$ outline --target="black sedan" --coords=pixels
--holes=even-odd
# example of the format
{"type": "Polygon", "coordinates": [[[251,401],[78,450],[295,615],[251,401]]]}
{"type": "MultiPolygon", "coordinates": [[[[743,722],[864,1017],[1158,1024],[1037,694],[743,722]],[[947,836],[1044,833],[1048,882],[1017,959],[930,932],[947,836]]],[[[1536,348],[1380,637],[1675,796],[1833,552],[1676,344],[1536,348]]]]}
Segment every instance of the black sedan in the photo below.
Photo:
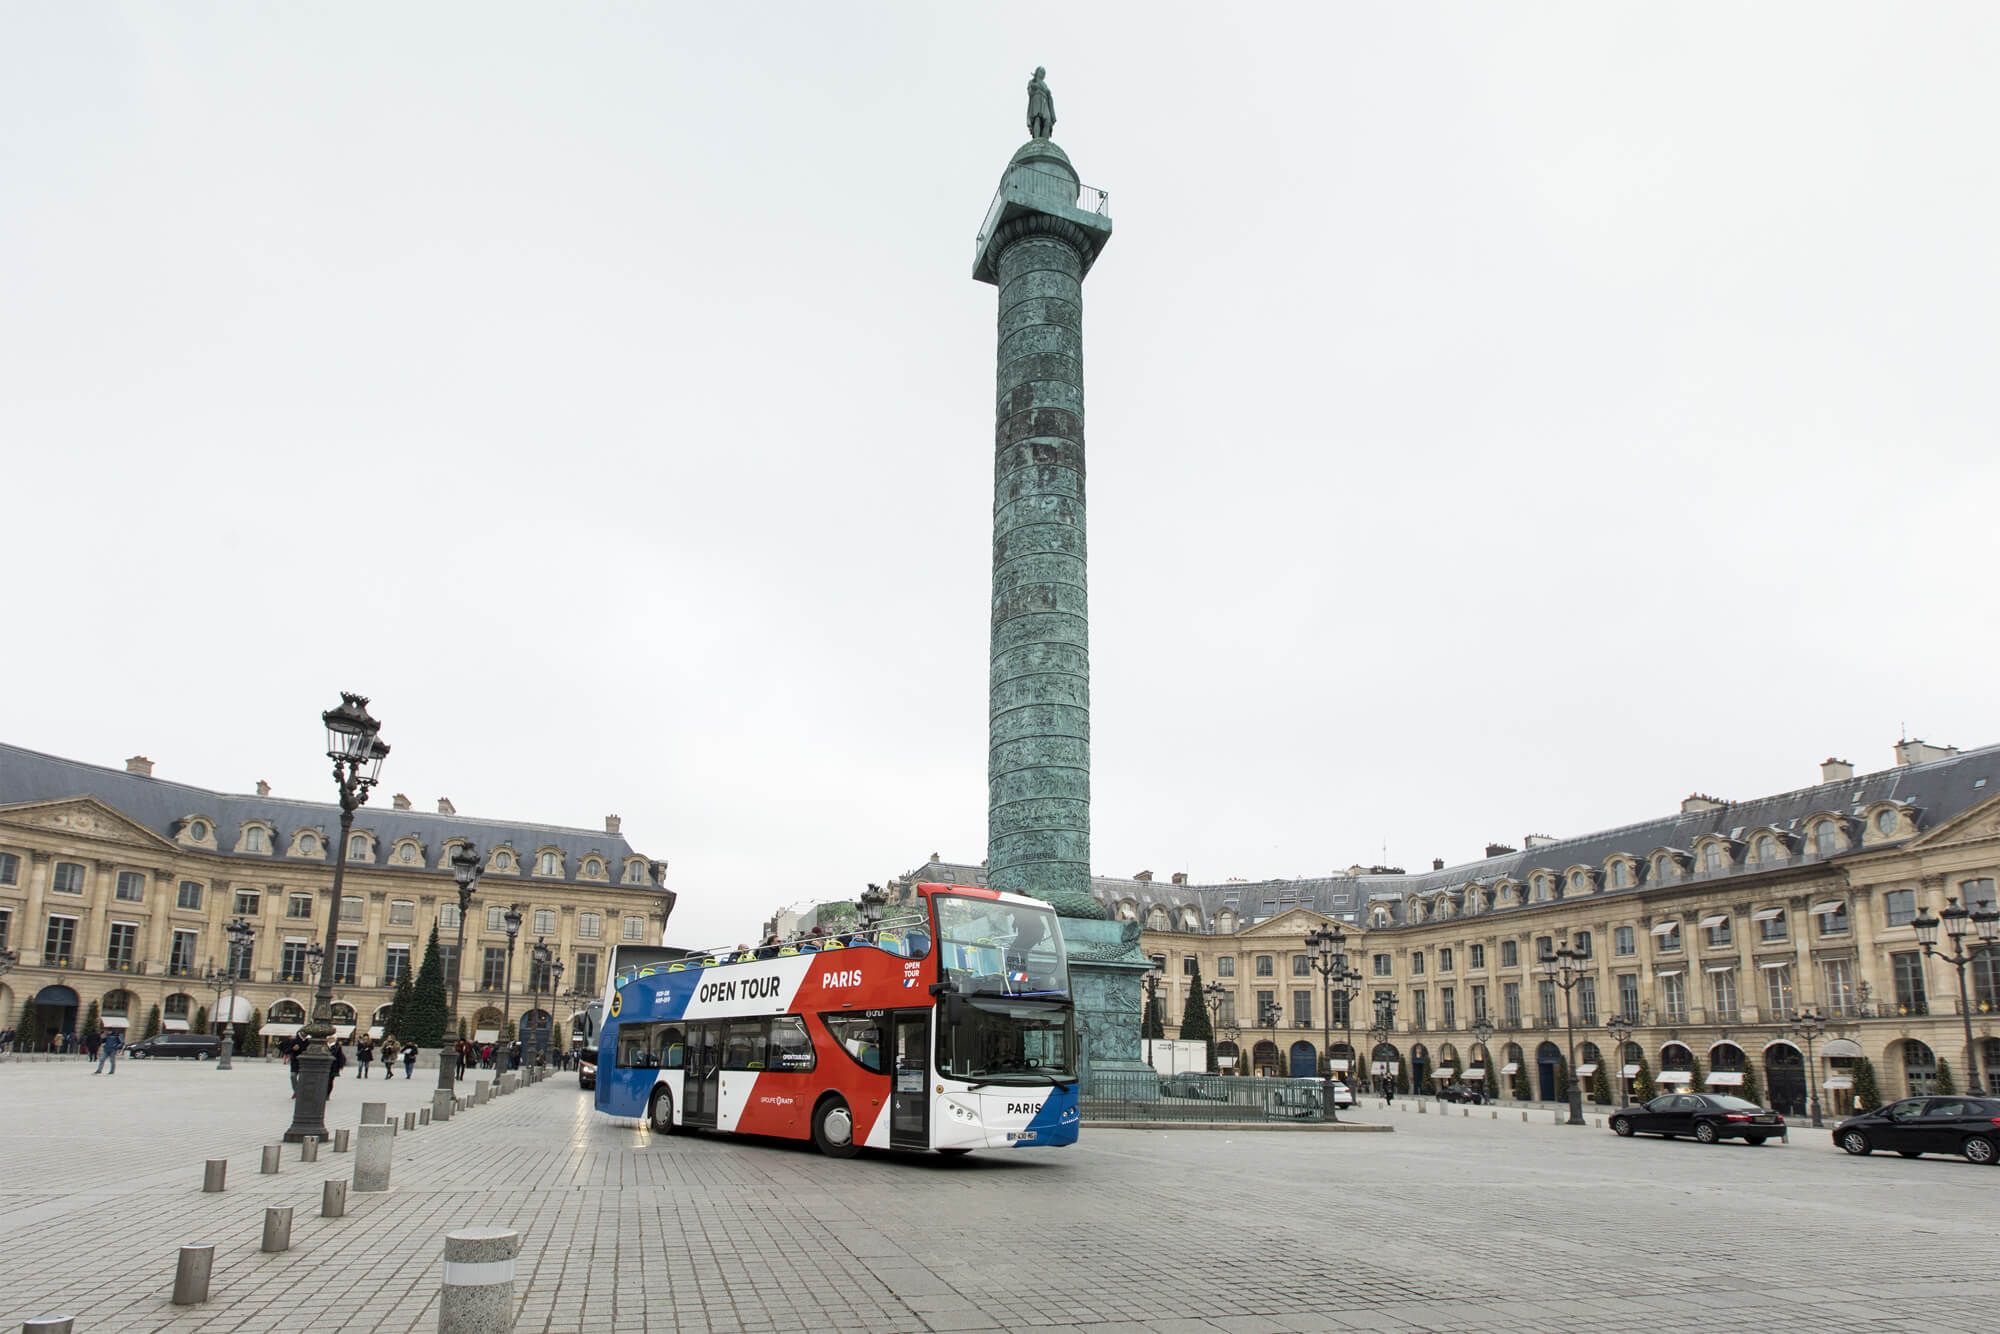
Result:
{"type": "Polygon", "coordinates": [[[1972,1163],[1992,1165],[2000,1155],[2000,1099],[1959,1096],[1933,1096],[1906,1099],[1843,1121],[1832,1130],[1834,1143],[1852,1155],[1866,1155],[1876,1149],[1892,1150],[1912,1159],[1926,1153],[1959,1154],[1972,1163]]]}
{"type": "Polygon", "coordinates": [[[212,1059],[218,1055],[221,1041],[220,1037],[177,1031],[158,1035],[135,1042],[127,1048],[127,1055],[134,1059],[161,1058],[167,1057],[201,1059],[212,1059]]]}
{"type": "Polygon", "coordinates": [[[1760,1145],[1773,1136],[1783,1136],[1787,1127],[1778,1113],[1732,1095],[1678,1092],[1659,1096],[1646,1103],[1621,1108],[1611,1116],[1610,1127],[1621,1138],[1643,1133],[1670,1139],[1685,1135],[1706,1144],[1727,1138],[1739,1138],[1751,1145],[1760,1145]]]}
{"type": "Polygon", "coordinates": [[[1462,1104],[1483,1105],[1487,1100],[1483,1090],[1476,1085],[1466,1084],[1453,1084],[1438,1088],[1436,1093],[1437,1101],[1462,1104]]]}

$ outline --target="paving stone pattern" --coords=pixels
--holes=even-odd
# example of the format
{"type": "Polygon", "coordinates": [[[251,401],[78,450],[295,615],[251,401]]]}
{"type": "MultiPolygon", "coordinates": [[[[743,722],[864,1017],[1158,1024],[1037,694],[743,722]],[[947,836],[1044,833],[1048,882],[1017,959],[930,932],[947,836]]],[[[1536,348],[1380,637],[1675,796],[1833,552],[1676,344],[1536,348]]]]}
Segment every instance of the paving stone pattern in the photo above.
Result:
{"type": "MultiPolygon", "coordinates": [[[[392,1191],[350,1198],[346,1219],[318,1218],[320,1182],[351,1172],[351,1154],[302,1164],[293,1145],[278,1176],[258,1175],[257,1154],[290,1120],[284,1070],[250,1061],[225,1074],[206,1063],[123,1063],[114,1081],[78,1065],[0,1064],[1,1329],[42,1313],[75,1314],[78,1332],[435,1330],[444,1232],[479,1225],[519,1229],[518,1330],[786,1334],[791,1331],[1083,1330],[1127,1334],[1364,1330],[1628,1333],[1641,1329],[1990,1330],[2000,1290],[1991,1262],[1999,1171],[1947,1159],[1847,1158],[1810,1130],[1761,1148],[1618,1140],[1602,1129],[1365,1109],[1396,1126],[1391,1136],[1090,1130],[1073,1149],[826,1160],[804,1146],[653,1133],[599,1117],[568,1075],[397,1138],[392,1191]],[[210,1303],[185,1310],[168,1304],[177,1246],[217,1242],[210,1303]],[[295,1206],[292,1250],[271,1256],[257,1250],[266,1204],[295,1206]],[[230,1158],[229,1192],[200,1194],[202,1160],[230,1158]]],[[[356,1125],[363,1091],[398,1112],[427,1105],[432,1082],[340,1081],[330,1124],[356,1125]]]]}

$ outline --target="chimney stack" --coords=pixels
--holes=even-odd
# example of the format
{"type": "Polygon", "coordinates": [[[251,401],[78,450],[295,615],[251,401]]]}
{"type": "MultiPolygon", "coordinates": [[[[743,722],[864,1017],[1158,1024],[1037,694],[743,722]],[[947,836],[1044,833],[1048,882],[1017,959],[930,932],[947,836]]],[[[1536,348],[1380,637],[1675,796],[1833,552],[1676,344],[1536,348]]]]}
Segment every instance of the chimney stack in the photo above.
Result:
{"type": "Polygon", "coordinates": [[[1172,874],[1172,884],[1179,886],[1185,886],[1187,883],[1187,873],[1183,872],[1178,872],[1172,874]]]}
{"type": "Polygon", "coordinates": [[[1558,840],[1551,836],[1536,834],[1529,834],[1524,837],[1524,848],[1531,850],[1555,844],[1558,840]]]}
{"type": "Polygon", "coordinates": [[[1517,851],[1511,846],[1495,843],[1490,843],[1485,846],[1484,856],[1491,858],[1517,851]]]}
{"type": "Polygon", "coordinates": [[[1958,748],[1951,746],[1934,746],[1919,739],[1908,739],[1897,742],[1895,752],[1898,766],[1910,766],[1954,757],[1959,754],[1958,748]]]}
{"type": "Polygon", "coordinates": [[[269,797],[271,794],[271,786],[267,781],[259,779],[256,784],[256,794],[260,797],[269,797]]]}
{"type": "Polygon", "coordinates": [[[1144,870],[1134,874],[1132,878],[1136,881],[1143,882],[1150,882],[1153,878],[1153,873],[1149,870],[1144,870]]]}
{"type": "Polygon", "coordinates": [[[604,831],[608,834],[615,835],[620,834],[622,821],[620,816],[616,814],[607,814],[604,818],[604,831]]]}
{"type": "Polygon", "coordinates": [[[1432,865],[1434,871],[1445,869],[1445,861],[1441,858],[1434,858],[1432,865]]]}
{"type": "Polygon", "coordinates": [[[1685,798],[1681,805],[1681,813],[1686,814],[1722,809],[1729,803],[1706,794],[1694,793],[1685,798]]]}
{"type": "Polygon", "coordinates": [[[148,758],[142,755],[136,755],[125,760],[126,772],[141,776],[152,776],[153,762],[148,758]]]}
{"type": "Polygon", "coordinates": [[[392,796],[392,809],[399,811],[407,811],[412,809],[412,803],[406,794],[397,793],[392,796]]]}
{"type": "Polygon", "coordinates": [[[437,804],[437,813],[445,815],[455,815],[456,811],[454,805],[448,797],[439,797],[437,804]]]}
{"type": "Polygon", "coordinates": [[[1854,771],[1852,763],[1846,760],[1829,757],[1821,763],[1823,783],[1843,782],[1854,778],[1854,771]]]}

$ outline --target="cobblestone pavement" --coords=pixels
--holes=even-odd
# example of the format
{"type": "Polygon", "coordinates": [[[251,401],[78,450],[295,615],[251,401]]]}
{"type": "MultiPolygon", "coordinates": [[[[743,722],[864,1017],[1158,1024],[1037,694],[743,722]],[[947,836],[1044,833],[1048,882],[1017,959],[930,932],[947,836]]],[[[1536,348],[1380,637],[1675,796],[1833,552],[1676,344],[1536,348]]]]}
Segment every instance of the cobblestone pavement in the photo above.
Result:
{"type": "MultiPolygon", "coordinates": [[[[72,1064],[0,1064],[0,1328],[49,1312],[77,1315],[79,1331],[435,1330],[443,1232],[459,1226],[509,1226],[523,1233],[517,1330],[785,1334],[789,1331],[1083,1330],[1125,1334],[1363,1330],[1629,1333],[1641,1329],[1990,1330],[2000,1290],[1992,1265],[1998,1171],[1952,1160],[1848,1159],[1813,1131],[1759,1148],[1629,1140],[1534,1120],[1362,1110],[1395,1126],[1392,1136],[1090,1130],[1073,1149],[826,1160],[802,1145],[663,1136],[597,1116],[570,1075],[398,1138],[392,1192],[351,1198],[346,1219],[318,1218],[319,1182],[351,1173],[351,1158],[328,1153],[308,1165],[289,1147],[281,1175],[259,1176],[257,1150],[290,1120],[283,1069],[248,1061],[226,1074],[205,1063],[122,1064],[114,1081],[72,1064]],[[197,1240],[218,1243],[211,1302],[183,1310],[168,1303],[176,1247],[197,1240]],[[263,1207],[294,1204],[293,1249],[277,1256],[258,1252],[263,1207]],[[201,1162],[230,1158],[229,1192],[200,1194],[201,1162]]],[[[332,1124],[355,1125],[363,1092],[399,1111],[427,1105],[432,1079],[339,1083],[332,1124]]]]}

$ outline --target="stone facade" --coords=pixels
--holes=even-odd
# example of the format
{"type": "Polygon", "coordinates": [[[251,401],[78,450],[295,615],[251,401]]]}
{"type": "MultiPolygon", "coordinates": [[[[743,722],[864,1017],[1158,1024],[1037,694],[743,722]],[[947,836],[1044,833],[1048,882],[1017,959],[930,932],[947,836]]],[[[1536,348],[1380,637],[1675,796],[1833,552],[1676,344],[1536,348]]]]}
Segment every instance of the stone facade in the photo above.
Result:
{"type": "MultiPolygon", "coordinates": [[[[256,1011],[277,1026],[289,1003],[308,1013],[313,996],[300,959],[305,945],[324,941],[340,815],[335,805],[214,792],[155,779],[143,760],[120,772],[0,745],[0,946],[20,955],[0,984],[0,1027],[14,1026],[25,998],[41,996],[42,1028],[79,1027],[91,1002],[138,1033],[155,1004],[169,1029],[190,1025],[202,1008],[215,1014],[219,993],[202,979],[210,968],[227,973],[230,921],[241,915],[256,931],[237,991],[239,1023],[256,1011]],[[76,998],[66,1014],[53,1003],[69,994],[76,998]]],[[[529,949],[542,937],[565,965],[564,990],[601,993],[612,947],[623,941],[658,944],[673,897],[658,884],[665,866],[632,849],[610,816],[603,832],[417,812],[393,798],[358,812],[343,889],[344,909],[336,938],[342,957],[334,991],[342,1022],[367,1026],[392,997],[396,967],[419,968],[433,922],[446,949],[456,945],[457,888],[449,866],[452,850],[470,840],[486,860],[467,920],[461,1010],[469,1028],[499,1028],[501,984],[487,985],[486,952],[508,944],[489,913],[519,903],[524,919],[514,952],[509,1016],[518,1021],[532,1006],[529,949]]],[[[558,1026],[587,996],[552,1007],[558,1026]]]]}

